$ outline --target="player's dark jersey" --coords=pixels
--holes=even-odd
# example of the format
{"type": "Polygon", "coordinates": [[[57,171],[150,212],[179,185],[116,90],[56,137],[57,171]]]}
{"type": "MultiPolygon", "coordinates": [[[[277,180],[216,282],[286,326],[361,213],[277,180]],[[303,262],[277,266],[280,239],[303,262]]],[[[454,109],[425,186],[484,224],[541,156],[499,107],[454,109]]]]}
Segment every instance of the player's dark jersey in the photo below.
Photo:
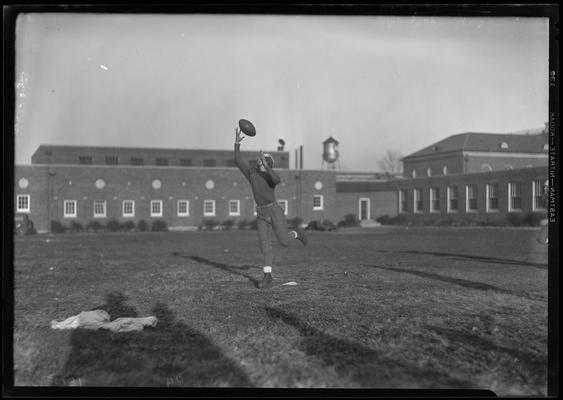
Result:
{"type": "Polygon", "coordinates": [[[272,169],[268,167],[266,172],[259,171],[255,168],[251,168],[245,160],[243,160],[240,154],[240,144],[235,144],[235,162],[237,166],[250,183],[256,204],[260,206],[275,202],[275,187],[280,181],[279,176],[272,169]]]}

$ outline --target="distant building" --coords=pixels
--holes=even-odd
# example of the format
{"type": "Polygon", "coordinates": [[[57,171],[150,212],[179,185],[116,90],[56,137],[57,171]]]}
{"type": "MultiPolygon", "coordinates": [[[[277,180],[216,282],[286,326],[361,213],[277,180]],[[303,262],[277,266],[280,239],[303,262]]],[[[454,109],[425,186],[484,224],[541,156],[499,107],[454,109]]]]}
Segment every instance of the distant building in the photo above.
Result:
{"type": "Polygon", "coordinates": [[[475,173],[547,166],[548,144],[547,131],[536,134],[498,134],[476,133],[464,133],[451,136],[407,156],[402,159],[404,167],[403,172],[405,178],[415,178],[466,173],[475,173]]]}
{"type": "MultiPolygon", "coordinates": [[[[276,189],[276,195],[288,218],[301,217],[305,223],[315,220],[329,220],[336,223],[349,214],[355,214],[361,221],[372,221],[383,216],[401,216],[409,223],[501,223],[511,216],[522,216],[532,213],[546,213],[541,197],[543,183],[547,177],[547,133],[519,134],[520,135],[468,133],[451,136],[404,158],[404,176],[370,172],[348,172],[336,170],[311,170],[289,169],[289,152],[271,151],[282,182],[276,189]]],[[[15,169],[15,191],[16,219],[26,216],[38,232],[49,232],[52,220],[68,225],[73,221],[84,226],[93,221],[106,222],[113,218],[123,221],[165,221],[170,229],[194,229],[210,218],[218,222],[252,220],[256,217],[255,206],[249,184],[234,164],[233,150],[210,150],[41,145],[33,155],[31,165],[17,165],[15,169]]],[[[260,152],[242,151],[243,158],[253,163],[260,152]]]]}

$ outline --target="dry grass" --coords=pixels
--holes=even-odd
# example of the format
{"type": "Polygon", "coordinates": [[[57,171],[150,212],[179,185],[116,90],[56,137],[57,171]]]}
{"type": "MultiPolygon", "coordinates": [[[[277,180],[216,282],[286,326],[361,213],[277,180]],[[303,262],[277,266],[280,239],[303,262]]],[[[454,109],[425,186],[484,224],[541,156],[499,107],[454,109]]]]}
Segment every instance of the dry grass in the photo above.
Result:
{"type": "Polygon", "coordinates": [[[534,243],[535,231],[527,229],[382,228],[362,234],[312,233],[309,246],[278,250],[274,274],[277,284],[270,290],[257,290],[255,284],[262,275],[255,231],[229,232],[55,235],[15,238],[15,316],[14,353],[16,386],[89,386],[355,388],[463,388],[490,389],[501,395],[546,395],[547,357],[547,249],[534,243]],[[134,334],[84,330],[60,331],[50,329],[50,320],[62,320],[81,311],[101,308],[113,317],[157,315],[158,326],[134,334]],[[282,286],[286,281],[297,281],[298,286],[282,286]]]}

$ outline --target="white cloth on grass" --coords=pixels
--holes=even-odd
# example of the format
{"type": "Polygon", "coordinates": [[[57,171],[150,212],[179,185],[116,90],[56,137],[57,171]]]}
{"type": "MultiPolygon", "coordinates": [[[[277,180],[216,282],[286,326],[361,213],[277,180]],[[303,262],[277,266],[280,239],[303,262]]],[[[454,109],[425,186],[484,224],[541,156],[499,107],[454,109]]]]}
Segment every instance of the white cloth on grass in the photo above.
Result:
{"type": "Polygon", "coordinates": [[[143,330],[145,326],[154,327],[157,323],[157,318],[153,316],[140,318],[134,317],[126,317],[118,318],[110,322],[110,316],[105,310],[95,310],[93,311],[84,311],[74,316],[72,316],[62,321],[51,321],[51,329],[61,329],[59,330],[82,328],[95,330],[100,329],[108,329],[114,332],[124,332],[139,331],[143,330]]]}

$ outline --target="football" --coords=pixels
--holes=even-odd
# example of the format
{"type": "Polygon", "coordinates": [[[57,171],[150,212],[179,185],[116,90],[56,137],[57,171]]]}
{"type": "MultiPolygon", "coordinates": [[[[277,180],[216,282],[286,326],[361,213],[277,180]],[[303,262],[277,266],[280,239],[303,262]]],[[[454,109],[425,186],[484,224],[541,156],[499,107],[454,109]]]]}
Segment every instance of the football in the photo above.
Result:
{"type": "Polygon", "coordinates": [[[245,135],[250,136],[255,136],[256,134],[256,130],[253,124],[249,121],[245,119],[240,119],[239,122],[239,127],[240,129],[245,135]]]}

